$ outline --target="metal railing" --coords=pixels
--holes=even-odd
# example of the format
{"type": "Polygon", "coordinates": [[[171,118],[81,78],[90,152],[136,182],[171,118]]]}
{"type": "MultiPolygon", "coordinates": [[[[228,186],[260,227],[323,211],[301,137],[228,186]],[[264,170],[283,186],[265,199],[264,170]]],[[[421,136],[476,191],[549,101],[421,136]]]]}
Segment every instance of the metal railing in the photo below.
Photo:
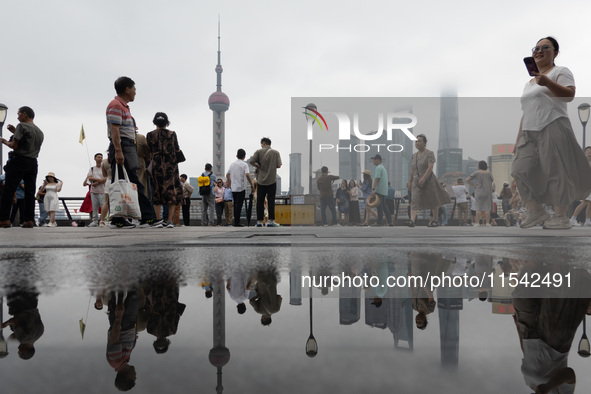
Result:
{"type": "MultiPolygon", "coordinates": [[[[56,214],[56,220],[61,222],[66,221],[91,220],[90,213],[83,213],[79,211],[81,205],[85,197],[59,197],[64,210],[60,209],[56,214]]],[[[404,220],[409,219],[410,205],[407,201],[401,198],[395,198],[395,213],[394,220],[404,220]]],[[[191,197],[190,218],[192,223],[198,224],[201,220],[201,197],[191,197]]],[[[453,221],[456,214],[456,201],[455,197],[451,197],[452,203],[445,206],[448,212],[448,222],[453,221]]],[[[292,196],[276,196],[276,205],[290,205],[292,196]]],[[[419,219],[427,220],[430,214],[430,210],[421,210],[418,215],[419,219]]],[[[246,202],[250,203],[250,198],[246,196],[241,218],[246,219],[246,202]]],[[[500,199],[497,202],[497,212],[501,218],[503,217],[500,199]]],[[[253,203],[252,213],[252,217],[256,222],[256,207],[253,203]]],[[[36,203],[35,218],[39,218],[39,211],[38,206],[36,203]]],[[[319,199],[315,202],[316,208],[319,212],[319,199]]],[[[362,218],[365,210],[361,210],[362,218]]],[[[359,201],[364,201],[361,197],[359,201]]]]}

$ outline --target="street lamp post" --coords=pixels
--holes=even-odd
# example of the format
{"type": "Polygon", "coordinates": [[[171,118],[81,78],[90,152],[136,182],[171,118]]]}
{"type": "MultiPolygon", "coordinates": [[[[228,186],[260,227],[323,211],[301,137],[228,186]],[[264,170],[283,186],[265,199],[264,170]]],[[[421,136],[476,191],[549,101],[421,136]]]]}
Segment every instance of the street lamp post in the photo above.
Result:
{"type": "MultiPolygon", "coordinates": [[[[312,158],[313,150],[312,139],[310,139],[309,144],[309,187],[308,194],[312,195],[312,172],[313,174],[312,165],[312,158]]],[[[309,110],[317,111],[317,107],[314,103],[310,103],[306,105],[304,114],[305,112],[307,122],[311,122],[313,127],[315,122],[314,118],[308,116],[309,112],[309,110]]]]}
{"type": "Polygon", "coordinates": [[[578,106],[578,115],[581,122],[583,126],[582,148],[585,149],[586,145],[586,125],[589,119],[591,110],[591,105],[587,103],[583,103],[578,106]]]}
{"type": "MultiPolygon", "coordinates": [[[[0,138],[2,138],[2,128],[7,116],[7,111],[8,107],[0,102],[0,138]]],[[[2,174],[2,165],[3,161],[2,150],[2,145],[4,145],[0,143],[0,174],[2,174]]]]}

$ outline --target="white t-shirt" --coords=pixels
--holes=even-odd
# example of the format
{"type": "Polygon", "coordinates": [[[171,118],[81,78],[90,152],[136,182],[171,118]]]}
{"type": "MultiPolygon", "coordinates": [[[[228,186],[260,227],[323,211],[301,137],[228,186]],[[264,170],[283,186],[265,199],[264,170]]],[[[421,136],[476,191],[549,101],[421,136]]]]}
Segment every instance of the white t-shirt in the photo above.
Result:
{"type": "Polygon", "coordinates": [[[452,188],[456,198],[456,203],[463,203],[468,201],[467,198],[467,191],[465,185],[456,185],[452,186],[452,188]]]}
{"type": "MultiPolygon", "coordinates": [[[[521,100],[523,116],[522,130],[529,131],[539,131],[555,120],[561,117],[568,117],[567,110],[567,103],[564,99],[558,98],[553,96],[548,88],[537,84],[534,79],[525,85],[521,100]]],[[[568,68],[559,66],[554,66],[546,75],[552,80],[564,86],[575,86],[574,76],[568,68]]]]}
{"type": "MultiPolygon", "coordinates": [[[[94,166],[89,170],[88,175],[89,176],[102,179],[103,177],[102,168],[100,167],[94,166]]],[[[91,186],[91,190],[90,188],[91,193],[102,194],[106,193],[105,192],[105,184],[102,183],[97,186],[91,186]]],[[[92,181],[89,181],[90,184],[92,184],[92,181]]]]}
{"type": "MultiPolygon", "coordinates": [[[[547,383],[549,374],[558,369],[567,367],[568,353],[560,353],[539,339],[523,339],[524,359],[523,357],[521,369],[525,382],[529,387],[547,383]]],[[[554,394],[570,394],[575,392],[575,384],[563,384],[550,392],[554,394]]]]}
{"type": "Polygon", "coordinates": [[[350,201],[358,201],[359,199],[360,189],[356,186],[355,186],[350,189],[350,201]]]}
{"type": "Polygon", "coordinates": [[[249,173],[249,167],[247,163],[242,160],[238,159],[229,166],[228,172],[230,175],[231,183],[231,187],[233,192],[240,192],[245,190],[246,183],[245,180],[245,175],[249,173]]]}

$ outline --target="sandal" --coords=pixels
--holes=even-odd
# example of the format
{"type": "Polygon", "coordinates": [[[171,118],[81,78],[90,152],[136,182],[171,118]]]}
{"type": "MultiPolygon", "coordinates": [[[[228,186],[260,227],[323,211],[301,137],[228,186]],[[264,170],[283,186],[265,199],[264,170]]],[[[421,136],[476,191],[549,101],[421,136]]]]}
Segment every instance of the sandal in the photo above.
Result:
{"type": "Polygon", "coordinates": [[[411,220],[407,220],[405,223],[406,226],[411,227],[415,227],[415,223],[411,220]]]}

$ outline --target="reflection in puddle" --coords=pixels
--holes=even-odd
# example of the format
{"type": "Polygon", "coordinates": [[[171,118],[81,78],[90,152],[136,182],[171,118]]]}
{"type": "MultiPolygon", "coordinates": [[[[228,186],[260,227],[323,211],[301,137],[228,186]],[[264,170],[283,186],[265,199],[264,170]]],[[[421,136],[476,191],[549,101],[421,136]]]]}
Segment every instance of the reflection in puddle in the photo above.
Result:
{"type": "MultiPolygon", "coordinates": [[[[86,255],[78,250],[3,254],[0,266],[0,294],[3,298],[1,319],[5,327],[0,338],[1,392],[64,392],[79,391],[114,392],[118,389],[145,392],[171,391],[240,392],[335,392],[375,392],[384,390],[421,393],[492,392],[524,392],[531,385],[570,387],[576,379],[580,390],[591,382],[584,372],[587,360],[577,355],[583,319],[589,308],[591,279],[585,267],[563,264],[549,264],[483,255],[441,255],[397,249],[372,252],[350,248],[327,250],[279,247],[257,250],[225,248],[187,248],[115,253],[100,250],[86,255]],[[532,275],[571,278],[557,286],[551,279],[546,289],[532,286],[532,275]],[[333,278],[376,277],[368,286],[334,282],[333,278]],[[390,286],[390,278],[407,278],[406,286],[390,286]],[[464,280],[455,282],[453,278],[480,278],[476,286],[464,280]],[[329,280],[316,287],[311,284],[327,276],[329,280]],[[433,284],[432,277],[452,279],[433,284]],[[84,316],[84,333],[77,322],[84,316]],[[489,376],[503,376],[502,380],[485,378],[489,376]]],[[[584,339],[579,354],[589,355],[584,339]]]]}

